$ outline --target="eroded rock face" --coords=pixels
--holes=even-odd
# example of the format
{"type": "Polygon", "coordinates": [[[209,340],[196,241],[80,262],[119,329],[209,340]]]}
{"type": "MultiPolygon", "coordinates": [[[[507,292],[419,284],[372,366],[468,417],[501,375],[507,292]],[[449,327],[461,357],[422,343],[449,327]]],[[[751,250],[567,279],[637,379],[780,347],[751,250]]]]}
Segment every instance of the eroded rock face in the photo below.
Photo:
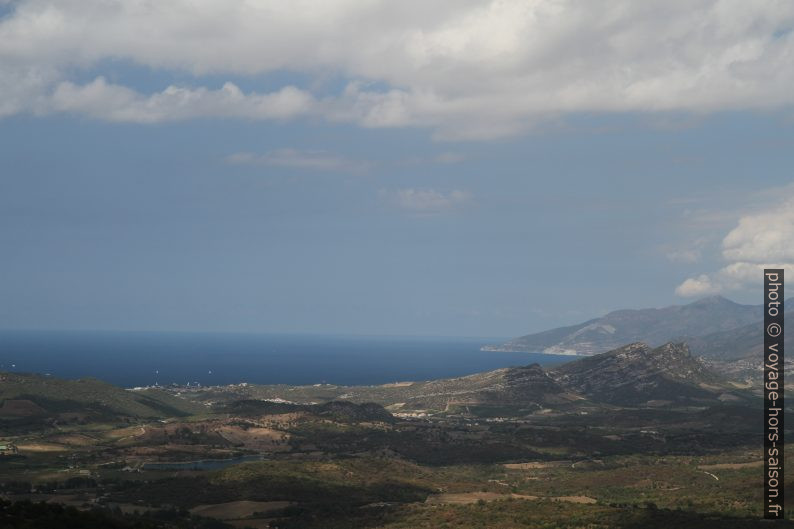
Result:
{"type": "Polygon", "coordinates": [[[690,399],[713,398],[715,389],[709,389],[712,385],[719,382],[716,376],[690,354],[688,347],[682,343],[669,343],[653,348],[644,343],[633,343],[608,352],[562,365],[550,372],[551,377],[559,384],[568,390],[581,394],[591,400],[621,405],[638,405],[654,400],[677,402],[690,399]]]}

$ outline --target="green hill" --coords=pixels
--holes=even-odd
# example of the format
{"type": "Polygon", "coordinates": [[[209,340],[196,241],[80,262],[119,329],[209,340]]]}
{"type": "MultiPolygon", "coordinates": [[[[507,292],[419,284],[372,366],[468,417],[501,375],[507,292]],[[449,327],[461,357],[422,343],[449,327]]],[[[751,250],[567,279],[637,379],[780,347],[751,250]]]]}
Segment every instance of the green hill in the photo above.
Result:
{"type": "Polygon", "coordinates": [[[138,391],[126,390],[95,379],[64,380],[41,375],[0,372],[0,418],[41,417],[54,417],[66,413],[86,414],[92,417],[103,417],[122,416],[142,418],[157,418],[189,415],[204,410],[201,406],[157,389],[149,389],[138,391]]]}

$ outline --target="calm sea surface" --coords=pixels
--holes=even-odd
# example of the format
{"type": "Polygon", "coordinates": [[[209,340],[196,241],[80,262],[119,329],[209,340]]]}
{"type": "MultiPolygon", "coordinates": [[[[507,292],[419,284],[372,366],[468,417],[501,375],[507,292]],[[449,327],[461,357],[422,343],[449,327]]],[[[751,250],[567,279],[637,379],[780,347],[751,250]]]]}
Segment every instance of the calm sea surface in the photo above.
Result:
{"type": "Polygon", "coordinates": [[[244,382],[264,384],[306,384],[327,383],[351,385],[368,385],[409,380],[424,380],[464,375],[503,367],[529,364],[535,362],[546,365],[567,361],[572,358],[532,353],[480,352],[481,345],[498,343],[501,339],[375,337],[369,336],[190,333],[0,331],[0,371],[47,373],[62,378],[94,377],[118,385],[129,387],[146,385],[197,382],[203,385],[217,385],[244,382]]]}

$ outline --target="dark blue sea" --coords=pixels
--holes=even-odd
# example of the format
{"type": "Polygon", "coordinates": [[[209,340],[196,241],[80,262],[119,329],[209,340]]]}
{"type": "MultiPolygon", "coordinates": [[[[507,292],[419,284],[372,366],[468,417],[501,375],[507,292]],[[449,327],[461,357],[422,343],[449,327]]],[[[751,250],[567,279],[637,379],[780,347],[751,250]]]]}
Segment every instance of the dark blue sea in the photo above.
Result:
{"type": "Polygon", "coordinates": [[[220,385],[244,382],[262,384],[311,384],[370,385],[409,380],[425,380],[458,376],[510,366],[526,365],[535,362],[546,365],[567,361],[573,358],[532,353],[482,352],[480,346],[499,342],[503,339],[350,336],[207,333],[82,332],[0,331],[0,371],[39,373],[69,379],[92,377],[125,387],[152,385],[183,384],[220,385]]]}

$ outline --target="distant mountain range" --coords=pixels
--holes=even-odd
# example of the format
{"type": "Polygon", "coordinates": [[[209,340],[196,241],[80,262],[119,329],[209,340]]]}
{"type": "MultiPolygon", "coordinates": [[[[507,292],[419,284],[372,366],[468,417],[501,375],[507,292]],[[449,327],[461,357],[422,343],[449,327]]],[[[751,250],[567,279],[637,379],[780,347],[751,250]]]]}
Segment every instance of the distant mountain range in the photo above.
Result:
{"type": "MultiPolygon", "coordinates": [[[[763,322],[759,320],[750,324],[725,331],[716,332],[702,336],[698,336],[687,338],[687,343],[695,354],[708,358],[727,361],[750,358],[759,360],[762,356],[763,346],[763,322]]],[[[791,321],[794,312],[787,312],[783,315],[787,321],[791,321]]],[[[790,342],[791,330],[786,335],[784,343],[787,348],[790,342]]]]}
{"type": "Polygon", "coordinates": [[[655,347],[671,341],[688,343],[693,354],[721,360],[732,360],[750,356],[760,351],[762,346],[762,305],[741,305],[721,296],[712,296],[684,305],[678,305],[657,309],[619,310],[577,325],[562,327],[513,339],[501,345],[487,346],[483,350],[541,352],[556,354],[592,355],[608,351],[629,343],[642,342],[655,347]]]}

